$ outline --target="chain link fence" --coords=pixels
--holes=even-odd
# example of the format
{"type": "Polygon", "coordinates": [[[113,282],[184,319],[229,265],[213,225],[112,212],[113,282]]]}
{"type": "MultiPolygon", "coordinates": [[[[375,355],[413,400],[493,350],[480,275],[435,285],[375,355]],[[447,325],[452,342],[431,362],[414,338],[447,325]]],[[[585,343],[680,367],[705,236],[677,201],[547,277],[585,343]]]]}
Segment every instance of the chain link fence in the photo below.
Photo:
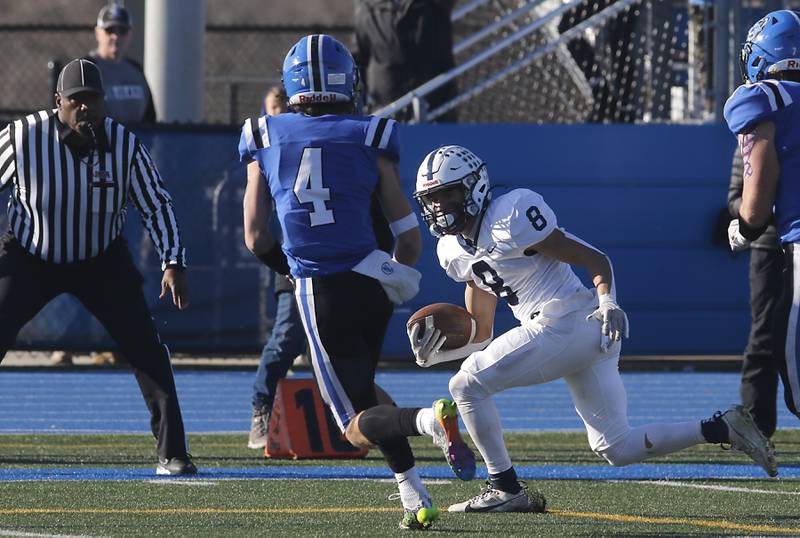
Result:
{"type": "MultiPolygon", "coordinates": [[[[714,91],[714,6],[723,4],[731,7],[729,58],[732,86],[739,82],[734,66],[739,44],[747,27],[768,9],[800,7],[800,1],[703,2],[697,0],[491,0],[457,20],[454,26],[457,65],[533,24],[536,28],[467,71],[455,81],[461,96],[453,106],[459,122],[529,122],[552,123],[600,122],[694,122],[715,120],[715,107],[728,89],[714,91]],[[457,47],[464,38],[506,19],[507,23],[471,45],[457,47]]],[[[237,124],[261,110],[263,93],[271,86],[280,84],[280,69],[286,51],[302,34],[327,33],[347,44],[353,43],[351,26],[208,25],[205,37],[205,75],[204,120],[213,124],[237,124]]],[[[11,119],[32,111],[52,106],[53,82],[60,64],[88,53],[94,45],[93,28],[88,25],[0,25],[0,39],[5,53],[0,58],[0,119],[11,119]]]]}

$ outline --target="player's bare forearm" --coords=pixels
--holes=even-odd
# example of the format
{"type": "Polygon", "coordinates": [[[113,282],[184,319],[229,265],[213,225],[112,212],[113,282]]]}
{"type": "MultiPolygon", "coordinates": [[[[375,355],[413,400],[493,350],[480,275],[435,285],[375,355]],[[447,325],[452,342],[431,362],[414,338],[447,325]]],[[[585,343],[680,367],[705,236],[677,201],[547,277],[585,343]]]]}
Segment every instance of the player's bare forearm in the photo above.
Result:
{"type": "Polygon", "coordinates": [[[259,254],[269,251],[274,244],[275,240],[268,231],[268,224],[270,220],[272,209],[271,198],[267,188],[266,179],[262,174],[257,162],[253,161],[247,166],[247,183],[243,203],[243,223],[245,244],[249,250],[255,254],[259,254]]]}
{"type": "MultiPolygon", "coordinates": [[[[386,157],[380,157],[378,161],[379,183],[377,191],[382,210],[388,222],[392,223],[406,217],[412,213],[411,205],[402,190],[397,165],[386,157]]],[[[397,261],[406,265],[413,266],[419,258],[422,247],[420,229],[416,227],[400,234],[397,238],[394,256],[397,261]]]]}
{"type": "Polygon", "coordinates": [[[739,210],[740,217],[747,225],[753,228],[759,228],[765,225],[771,216],[777,189],[780,167],[774,142],[775,136],[775,125],[771,122],[765,122],[756,126],[752,131],[739,135],[739,143],[743,161],[743,185],[742,200],[739,210]]]}
{"type": "Polygon", "coordinates": [[[556,229],[547,237],[533,247],[538,253],[571,265],[583,267],[591,277],[599,296],[611,292],[613,274],[610,262],[606,255],[600,251],[566,234],[560,230],[556,229]]]}
{"type": "Polygon", "coordinates": [[[476,321],[476,334],[473,342],[482,342],[491,337],[493,333],[493,325],[496,307],[497,297],[479,288],[472,282],[468,282],[465,289],[465,308],[476,321]]]}
{"type": "Polygon", "coordinates": [[[419,228],[417,227],[400,234],[397,238],[393,256],[398,262],[406,265],[413,266],[417,261],[421,252],[421,236],[419,228]]]}

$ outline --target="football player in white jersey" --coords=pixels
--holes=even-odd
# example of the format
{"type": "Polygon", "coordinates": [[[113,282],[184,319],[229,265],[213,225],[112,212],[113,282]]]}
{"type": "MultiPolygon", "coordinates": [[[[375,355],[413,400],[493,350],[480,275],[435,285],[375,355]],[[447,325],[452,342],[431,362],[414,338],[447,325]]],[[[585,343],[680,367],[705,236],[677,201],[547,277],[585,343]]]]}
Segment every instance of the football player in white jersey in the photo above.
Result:
{"type": "Polygon", "coordinates": [[[539,511],[544,507],[541,495],[529,496],[517,478],[504,442],[500,419],[491,395],[512,387],[533,385],[565,378],[577,412],[584,421],[591,449],[613,465],[626,465],[702,443],[727,443],[750,456],[772,476],[778,473],[772,445],[757,428],[747,410],[740,405],[701,421],[631,427],[628,422],[625,391],[618,369],[621,341],[628,333],[628,318],[616,301],[612,264],[602,252],[558,227],[555,214],[537,192],[519,188],[491,200],[489,179],[485,163],[467,148],[451,145],[429,152],[418,169],[415,197],[432,234],[440,238],[436,249],[441,266],[453,280],[465,283],[465,307],[476,320],[476,330],[469,344],[455,350],[441,350],[446,337],[437,329],[420,334],[416,323],[408,333],[417,362],[422,367],[467,357],[448,385],[468,431],[484,459],[490,477],[485,489],[476,497],[449,507],[450,512],[539,511]],[[506,300],[520,325],[493,339],[493,326],[497,297],[506,300]],[[586,289],[569,265],[585,267],[596,289],[586,289]]]}

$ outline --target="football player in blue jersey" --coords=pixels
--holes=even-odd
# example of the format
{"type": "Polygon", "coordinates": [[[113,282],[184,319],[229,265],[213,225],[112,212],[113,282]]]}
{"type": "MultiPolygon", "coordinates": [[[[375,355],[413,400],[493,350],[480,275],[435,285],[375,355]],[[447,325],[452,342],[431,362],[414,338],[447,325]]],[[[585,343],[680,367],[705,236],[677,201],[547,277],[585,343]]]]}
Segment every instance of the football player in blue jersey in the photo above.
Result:
{"type": "Polygon", "coordinates": [[[786,405],[791,412],[800,417],[800,352],[798,346],[800,319],[800,261],[794,261],[800,252],[800,119],[800,13],[788,10],[770,12],[751,27],[741,53],[741,67],[745,84],[736,89],[725,105],[724,115],[730,129],[737,136],[744,163],[742,200],[737,219],[732,220],[729,229],[729,242],[733,250],[743,250],[766,229],[774,212],[779,237],[785,258],[783,291],[773,313],[774,325],[774,358],[782,377],[786,405]]]}
{"type": "Polygon", "coordinates": [[[394,119],[354,115],[358,73],[347,47],[328,35],[312,35],[302,38],[287,54],[283,68],[283,81],[291,112],[277,116],[250,118],[243,125],[239,147],[241,160],[249,162],[244,203],[245,241],[249,249],[271,267],[292,275],[295,283],[295,296],[309,343],[311,360],[319,389],[343,434],[356,446],[377,445],[396,477],[405,513],[400,526],[419,530],[429,527],[438,514],[421,480],[406,435],[430,435],[442,449],[454,471],[462,479],[471,479],[475,471],[474,456],[462,441],[458,432],[455,403],[438,399],[431,408],[400,408],[386,403],[380,406],[374,376],[393,302],[400,305],[418,292],[420,275],[413,267],[421,251],[421,239],[417,219],[401,187],[397,165],[399,158],[398,130],[394,119]],[[376,194],[396,240],[393,257],[378,249],[370,215],[371,198],[376,194]],[[267,227],[273,202],[284,235],[281,248],[269,234],[267,227]]]}

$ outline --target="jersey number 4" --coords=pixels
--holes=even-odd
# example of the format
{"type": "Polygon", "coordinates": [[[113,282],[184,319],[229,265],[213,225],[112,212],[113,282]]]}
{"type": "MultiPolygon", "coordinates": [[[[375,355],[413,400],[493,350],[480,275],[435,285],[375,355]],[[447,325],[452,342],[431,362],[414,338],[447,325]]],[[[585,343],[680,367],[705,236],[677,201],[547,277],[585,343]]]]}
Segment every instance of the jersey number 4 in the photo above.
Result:
{"type": "Polygon", "coordinates": [[[300,204],[312,204],[312,209],[309,214],[311,227],[322,225],[331,224],[335,222],[333,211],[327,208],[325,202],[330,200],[330,190],[323,186],[322,171],[322,148],[304,148],[293,190],[297,199],[300,204]]]}

